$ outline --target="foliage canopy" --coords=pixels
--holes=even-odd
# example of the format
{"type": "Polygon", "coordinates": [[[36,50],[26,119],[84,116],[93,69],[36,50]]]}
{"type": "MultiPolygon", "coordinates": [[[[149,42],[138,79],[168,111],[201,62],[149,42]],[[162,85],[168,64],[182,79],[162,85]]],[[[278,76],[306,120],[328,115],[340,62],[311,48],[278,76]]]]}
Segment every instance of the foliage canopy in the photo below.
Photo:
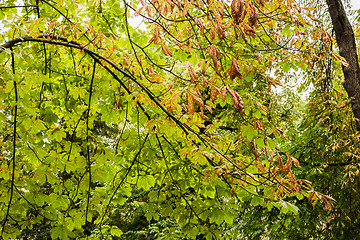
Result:
{"type": "MultiPolygon", "coordinates": [[[[246,231],[254,230],[253,237],[276,235],[281,228],[302,219],[311,222],[311,214],[321,212],[325,220],[339,188],[313,190],[310,180],[316,182],[316,175],[307,174],[317,168],[327,171],[323,164],[344,162],[344,158],[357,159],[359,139],[350,106],[339,79],[332,78],[324,85],[328,60],[334,58],[346,65],[344,59],[331,50],[333,39],[325,24],[315,17],[316,12],[293,1],[240,0],[174,1],[165,0],[143,1],[83,1],[23,1],[22,6],[15,7],[17,1],[5,0],[0,8],[0,19],[5,28],[1,33],[0,68],[1,129],[0,200],[1,237],[5,239],[27,237],[34,239],[110,239],[125,238],[132,222],[139,212],[139,219],[159,228],[145,237],[169,239],[234,239],[251,235],[246,231]],[[314,88],[309,105],[300,104],[301,99],[288,84],[301,78],[314,88]],[[143,19],[139,28],[134,25],[135,19],[143,19]],[[276,223],[267,229],[267,220],[276,223]],[[251,218],[258,218],[259,229],[251,218]],[[302,113],[310,118],[301,117],[302,113]]],[[[322,227],[317,221],[308,234],[312,236],[322,227]]],[[[340,71],[339,63],[331,62],[330,72],[340,71]]],[[[345,172],[359,175],[358,165],[345,172]]]]}

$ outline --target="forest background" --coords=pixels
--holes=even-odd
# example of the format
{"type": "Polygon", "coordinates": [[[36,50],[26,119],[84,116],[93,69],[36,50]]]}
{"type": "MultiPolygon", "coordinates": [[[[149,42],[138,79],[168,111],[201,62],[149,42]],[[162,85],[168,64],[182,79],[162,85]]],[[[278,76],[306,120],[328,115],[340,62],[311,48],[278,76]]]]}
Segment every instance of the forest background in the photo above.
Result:
{"type": "Polygon", "coordinates": [[[360,12],[351,10],[349,1],[332,0],[322,1],[211,0],[95,1],[2,0],[0,7],[1,34],[0,39],[0,152],[0,209],[1,239],[356,239],[360,234],[359,158],[360,124],[360,75],[358,54],[360,12]],[[137,27],[133,19],[142,19],[141,27],[137,27]]]}

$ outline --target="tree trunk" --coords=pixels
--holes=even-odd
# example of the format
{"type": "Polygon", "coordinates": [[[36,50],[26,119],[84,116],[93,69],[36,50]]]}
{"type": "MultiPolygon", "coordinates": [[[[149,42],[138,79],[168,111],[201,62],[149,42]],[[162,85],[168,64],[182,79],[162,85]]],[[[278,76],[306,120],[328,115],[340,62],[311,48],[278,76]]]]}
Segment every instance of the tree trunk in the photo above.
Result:
{"type": "Polygon", "coordinates": [[[354,34],[352,27],[347,17],[341,0],[326,0],[331,18],[336,37],[336,40],[340,51],[340,55],[345,58],[349,65],[347,66],[342,65],[342,69],[344,74],[344,81],[343,85],[350,98],[351,98],[352,110],[356,119],[356,123],[357,131],[360,131],[360,70],[359,66],[356,46],[354,34]]]}

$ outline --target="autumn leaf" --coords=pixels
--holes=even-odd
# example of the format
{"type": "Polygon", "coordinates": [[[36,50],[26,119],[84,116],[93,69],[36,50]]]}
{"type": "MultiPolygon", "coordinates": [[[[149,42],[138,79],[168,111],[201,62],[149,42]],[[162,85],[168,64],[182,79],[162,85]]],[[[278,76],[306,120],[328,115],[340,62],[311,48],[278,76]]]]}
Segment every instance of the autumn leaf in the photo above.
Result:
{"type": "Polygon", "coordinates": [[[222,101],[224,102],[225,100],[227,89],[226,85],[225,87],[224,85],[220,91],[220,93],[222,97],[222,101]]]}
{"type": "Polygon", "coordinates": [[[216,24],[216,31],[220,39],[224,39],[225,37],[225,27],[221,22],[217,21],[216,24]]]}
{"type": "Polygon", "coordinates": [[[214,42],[214,40],[216,37],[216,33],[214,29],[215,28],[211,28],[210,30],[210,34],[209,37],[212,42],[214,42]]]}
{"type": "Polygon", "coordinates": [[[234,105],[233,105],[235,109],[239,110],[242,115],[244,112],[244,107],[243,105],[244,103],[242,99],[238,93],[234,90],[228,87],[227,88],[227,89],[230,94],[232,98],[233,102],[234,105]]]}
{"type": "Polygon", "coordinates": [[[232,57],[231,66],[226,72],[226,74],[231,78],[229,79],[234,80],[236,77],[241,78],[242,78],[240,67],[236,59],[232,57]]]}
{"type": "Polygon", "coordinates": [[[233,0],[231,4],[231,15],[233,18],[235,23],[238,24],[240,23],[242,14],[243,14],[244,4],[243,0],[233,0]]]}
{"type": "Polygon", "coordinates": [[[172,53],[170,49],[168,48],[163,44],[161,45],[162,49],[162,50],[166,57],[167,56],[171,56],[172,58],[172,53]]]}
{"type": "Polygon", "coordinates": [[[187,66],[188,70],[191,80],[192,83],[195,83],[199,76],[197,75],[191,65],[189,65],[187,66]]]}
{"type": "Polygon", "coordinates": [[[210,98],[214,104],[215,102],[216,101],[218,97],[221,92],[220,91],[216,86],[212,86],[210,90],[210,98]]]}
{"type": "Polygon", "coordinates": [[[188,101],[187,110],[189,113],[189,115],[194,115],[195,113],[194,105],[192,96],[189,94],[188,95],[188,101]]]}

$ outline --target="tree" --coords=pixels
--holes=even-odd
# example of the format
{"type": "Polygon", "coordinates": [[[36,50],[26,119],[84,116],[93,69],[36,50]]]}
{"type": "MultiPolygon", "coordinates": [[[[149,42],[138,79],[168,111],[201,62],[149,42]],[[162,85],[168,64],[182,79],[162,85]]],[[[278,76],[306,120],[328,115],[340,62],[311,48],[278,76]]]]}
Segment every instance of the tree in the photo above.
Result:
{"type": "Polygon", "coordinates": [[[338,45],[340,54],[347,62],[342,67],[344,75],[344,86],[349,96],[352,100],[352,108],[354,115],[357,120],[357,130],[360,131],[360,70],[359,65],[356,45],[354,33],[351,25],[347,17],[341,0],[327,0],[329,11],[336,36],[336,40],[338,45]]]}
{"type": "MultiPolygon", "coordinates": [[[[0,219],[2,224],[1,237],[5,239],[20,237],[36,239],[52,238],[56,239],[115,238],[131,228],[119,222],[122,217],[141,208],[147,221],[168,221],[165,237],[220,239],[247,236],[247,232],[236,227],[252,224],[254,218],[281,219],[288,214],[295,218],[300,203],[314,204],[319,198],[329,210],[334,199],[327,195],[313,190],[309,181],[296,178],[294,172],[301,170],[299,161],[287,151],[288,140],[285,126],[300,120],[291,111],[293,102],[279,100],[281,95],[271,90],[304,71],[315,66],[329,58],[329,49],[317,47],[326,45],[331,41],[330,34],[322,28],[312,25],[320,21],[312,16],[311,10],[291,1],[272,2],[235,0],[230,3],[219,1],[122,1],[60,1],[56,4],[48,1],[25,1],[19,7],[9,0],[1,7],[0,17],[7,28],[1,36],[1,108],[2,157],[0,177],[2,191],[0,219]],[[136,17],[142,17],[146,28],[136,29],[129,23],[136,17]]],[[[279,226],[264,234],[275,234],[279,226]]],[[[267,227],[261,221],[257,230],[267,227]]]]}

